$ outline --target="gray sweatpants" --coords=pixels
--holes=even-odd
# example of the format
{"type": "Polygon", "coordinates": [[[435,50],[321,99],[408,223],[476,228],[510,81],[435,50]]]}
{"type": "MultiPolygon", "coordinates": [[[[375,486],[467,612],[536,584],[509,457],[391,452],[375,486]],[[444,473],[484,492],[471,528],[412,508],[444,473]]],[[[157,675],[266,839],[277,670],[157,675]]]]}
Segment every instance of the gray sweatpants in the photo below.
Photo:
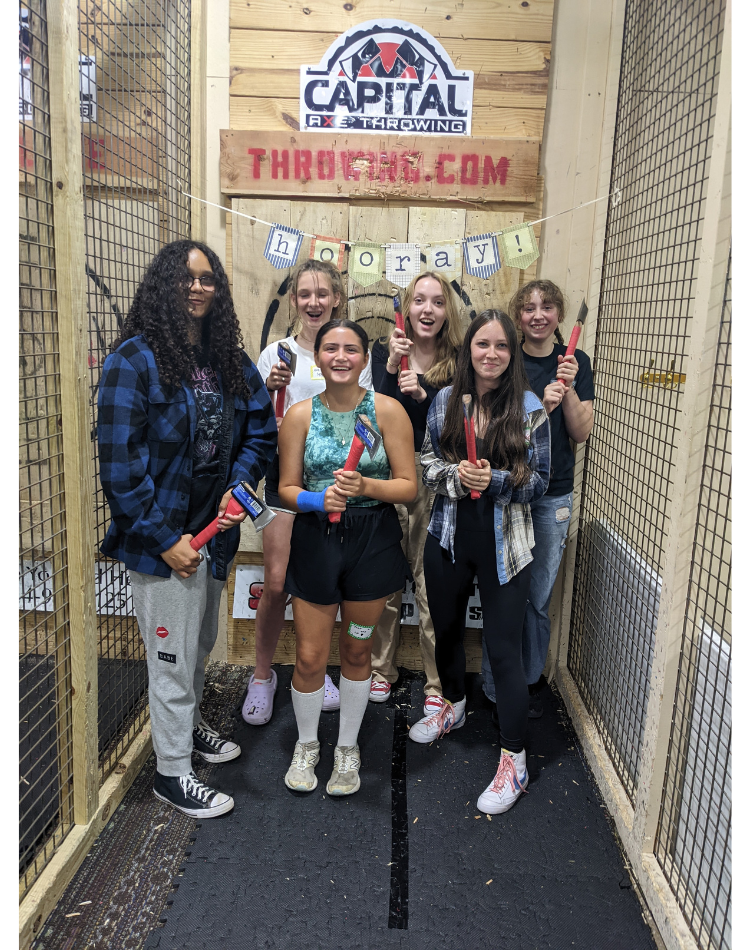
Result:
{"type": "Polygon", "coordinates": [[[202,697],[205,674],[205,659],[213,648],[217,635],[220,598],[224,583],[213,578],[205,546],[204,558],[195,574],[183,579],[174,572],[167,578],[130,571],[130,578],[135,611],[147,653],[150,713],[153,746],[157,757],[157,771],[164,776],[180,776],[191,772],[192,734],[193,726],[201,721],[199,705],[202,697]]]}

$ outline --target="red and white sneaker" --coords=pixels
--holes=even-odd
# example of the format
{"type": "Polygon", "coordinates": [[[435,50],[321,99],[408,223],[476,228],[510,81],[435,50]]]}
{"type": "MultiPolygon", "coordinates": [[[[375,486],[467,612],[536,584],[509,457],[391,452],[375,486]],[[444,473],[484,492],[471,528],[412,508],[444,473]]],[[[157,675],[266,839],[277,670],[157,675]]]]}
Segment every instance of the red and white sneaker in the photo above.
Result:
{"type": "Polygon", "coordinates": [[[525,750],[515,754],[503,749],[498,768],[494,779],[480,796],[477,803],[478,809],[487,814],[499,814],[508,811],[527,790],[529,778],[526,766],[526,755],[525,750]]]}
{"type": "Polygon", "coordinates": [[[370,689],[369,700],[376,703],[382,703],[387,701],[391,693],[392,685],[385,681],[380,680],[376,680],[373,678],[370,689]]]}
{"type": "Polygon", "coordinates": [[[444,696],[439,695],[430,695],[426,697],[424,704],[424,715],[428,717],[440,711],[445,702],[444,696]]]}

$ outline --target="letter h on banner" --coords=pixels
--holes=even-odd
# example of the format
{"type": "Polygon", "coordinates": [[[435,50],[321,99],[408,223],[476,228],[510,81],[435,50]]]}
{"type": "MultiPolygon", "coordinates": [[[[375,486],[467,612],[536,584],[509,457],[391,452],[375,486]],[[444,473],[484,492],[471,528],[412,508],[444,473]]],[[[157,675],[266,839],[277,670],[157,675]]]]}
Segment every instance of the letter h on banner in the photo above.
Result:
{"type": "Polygon", "coordinates": [[[303,235],[300,230],[278,224],[274,224],[269,234],[263,256],[272,263],[274,267],[281,269],[294,266],[298,257],[303,235]]]}
{"type": "Polygon", "coordinates": [[[496,234],[490,232],[465,239],[464,251],[465,269],[471,275],[486,279],[499,269],[501,265],[496,234]]]}

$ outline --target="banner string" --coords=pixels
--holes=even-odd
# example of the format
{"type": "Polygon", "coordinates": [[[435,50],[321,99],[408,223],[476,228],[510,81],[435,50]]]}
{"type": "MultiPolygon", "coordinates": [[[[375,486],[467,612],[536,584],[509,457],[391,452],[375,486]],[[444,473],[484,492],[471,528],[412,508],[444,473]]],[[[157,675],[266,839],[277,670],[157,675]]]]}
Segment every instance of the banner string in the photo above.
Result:
{"type": "MultiPolygon", "coordinates": [[[[618,204],[621,197],[621,191],[618,187],[606,195],[593,199],[575,207],[529,222],[521,222],[517,225],[510,226],[510,229],[516,229],[524,225],[531,227],[535,225],[581,209],[612,197],[614,198],[613,207],[618,204]]],[[[181,195],[210,206],[215,207],[227,213],[242,217],[264,225],[270,228],[277,227],[275,223],[266,221],[256,216],[243,213],[238,211],[193,195],[181,189],[181,195]]],[[[371,243],[364,241],[352,241],[341,239],[336,239],[340,244],[352,247],[362,243],[371,243]]],[[[419,248],[432,246],[434,242],[425,243],[409,242],[419,248]]],[[[315,238],[320,235],[299,231],[303,236],[315,238]]],[[[465,243],[469,239],[466,238],[454,241],[456,245],[465,243]]],[[[504,232],[500,230],[489,233],[499,236],[504,232]]],[[[380,248],[387,248],[390,244],[381,244],[380,248]]]]}

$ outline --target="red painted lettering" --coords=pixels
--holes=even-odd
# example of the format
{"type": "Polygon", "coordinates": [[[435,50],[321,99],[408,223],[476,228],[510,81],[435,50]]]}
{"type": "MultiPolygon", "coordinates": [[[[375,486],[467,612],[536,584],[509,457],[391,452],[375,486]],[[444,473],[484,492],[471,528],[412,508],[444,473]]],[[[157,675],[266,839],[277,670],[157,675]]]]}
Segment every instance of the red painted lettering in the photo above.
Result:
{"type": "Polygon", "coordinates": [[[509,161],[507,157],[503,156],[498,159],[496,166],[493,160],[492,156],[487,155],[484,157],[483,178],[483,184],[490,184],[490,177],[494,185],[498,180],[503,187],[506,183],[509,165],[509,161]]]}
{"type": "Polygon", "coordinates": [[[341,151],[340,154],[343,174],[346,181],[354,180],[359,182],[360,178],[360,168],[356,165],[352,164],[353,159],[365,157],[363,152],[341,151]]]}
{"type": "Polygon", "coordinates": [[[286,149],[281,150],[281,159],[279,159],[279,154],[277,149],[272,149],[271,174],[272,179],[278,179],[278,173],[280,168],[282,172],[282,178],[286,181],[289,177],[289,151],[286,149]]]}
{"type": "Polygon", "coordinates": [[[398,167],[397,156],[395,152],[389,154],[382,151],[379,155],[379,166],[378,177],[381,182],[385,182],[387,176],[389,181],[394,182],[397,180],[398,172],[398,167]]]}
{"type": "Polygon", "coordinates": [[[436,164],[437,180],[439,184],[453,184],[455,181],[455,175],[451,174],[446,176],[444,172],[444,167],[446,162],[455,162],[455,154],[439,153],[436,164]]]}
{"type": "Polygon", "coordinates": [[[420,171],[423,171],[423,154],[420,152],[406,152],[401,154],[400,158],[403,178],[405,182],[416,183],[420,181],[420,171]]]}
{"type": "Polygon", "coordinates": [[[478,184],[479,178],[479,156],[475,154],[462,154],[461,165],[460,183],[465,184],[474,185],[478,184]]]}
{"type": "Polygon", "coordinates": [[[311,170],[312,154],[310,149],[294,150],[294,169],[295,179],[299,180],[303,178],[308,182],[312,176],[311,170]]]}
{"type": "Polygon", "coordinates": [[[260,165],[260,158],[266,154],[266,150],[259,148],[248,148],[247,152],[253,159],[253,169],[252,176],[255,180],[261,178],[260,165]]]}
{"type": "Polygon", "coordinates": [[[318,180],[333,180],[335,176],[335,152],[332,150],[317,150],[317,174],[318,180]]]}

